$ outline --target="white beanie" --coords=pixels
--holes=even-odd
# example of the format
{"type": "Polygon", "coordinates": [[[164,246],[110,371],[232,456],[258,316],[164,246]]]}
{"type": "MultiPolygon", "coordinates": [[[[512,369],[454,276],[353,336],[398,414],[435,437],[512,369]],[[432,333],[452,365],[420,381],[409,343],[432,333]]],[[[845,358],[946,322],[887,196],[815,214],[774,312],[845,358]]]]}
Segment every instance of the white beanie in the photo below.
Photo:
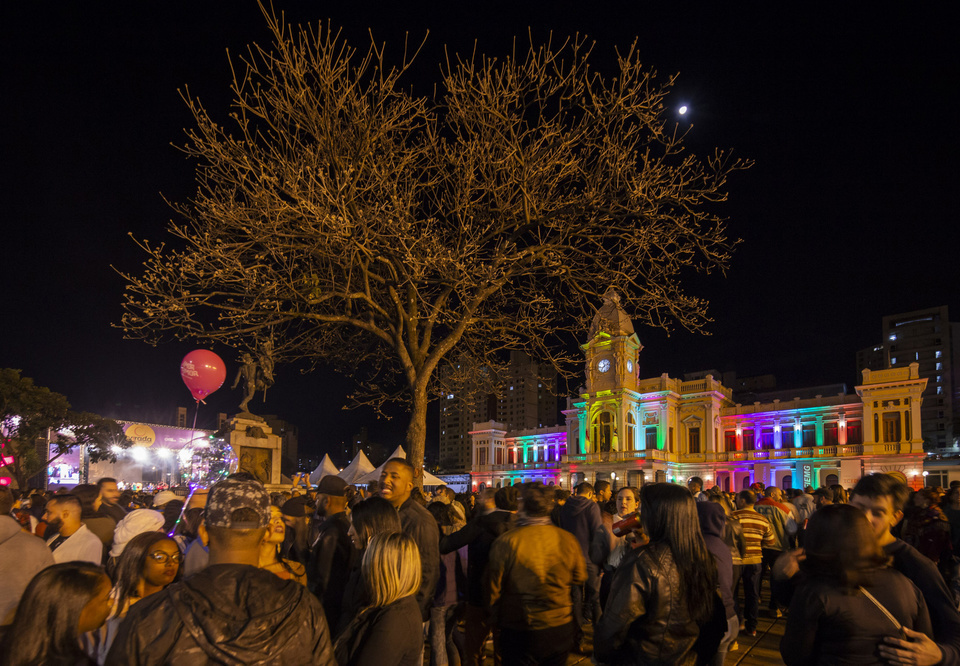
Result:
{"type": "Polygon", "coordinates": [[[175,493],[169,490],[164,490],[157,493],[154,498],[152,503],[153,507],[158,508],[158,509],[170,501],[176,500],[180,499],[175,493]]]}
{"type": "Polygon", "coordinates": [[[164,516],[161,512],[149,509],[137,509],[127,514],[117,525],[114,532],[114,538],[109,557],[120,557],[126,545],[131,539],[140,534],[146,532],[161,531],[165,522],[164,516]]]}

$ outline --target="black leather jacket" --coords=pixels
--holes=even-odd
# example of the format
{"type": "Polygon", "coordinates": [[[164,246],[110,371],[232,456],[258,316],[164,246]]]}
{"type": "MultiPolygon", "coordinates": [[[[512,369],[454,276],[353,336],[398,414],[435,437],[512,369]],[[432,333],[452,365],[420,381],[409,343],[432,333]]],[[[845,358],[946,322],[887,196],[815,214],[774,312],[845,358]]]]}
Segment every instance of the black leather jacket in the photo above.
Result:
{"type": "Polygon", "coordinates": [[[680,593],[679,573],[668,546],[661,543],[653,543],[627,555],[614,574],[610,596],[594,635],[594,650],[596,661],[605,664],[683,665],[695,664],[697,660],[693,648],[699,633],[698,625],[690,616],[680,593]]]}
{"type": "Polygon", "coordinates": [[[330,633],[320,602],[302,585],[253,566],[234,564],[213,565],[134,604],[121,624],[105,663],[112,666],[205,666],[212,664],[239,666],[254,664],[287,665],[315,664],[325,666],[336,666],[330,633]]]}

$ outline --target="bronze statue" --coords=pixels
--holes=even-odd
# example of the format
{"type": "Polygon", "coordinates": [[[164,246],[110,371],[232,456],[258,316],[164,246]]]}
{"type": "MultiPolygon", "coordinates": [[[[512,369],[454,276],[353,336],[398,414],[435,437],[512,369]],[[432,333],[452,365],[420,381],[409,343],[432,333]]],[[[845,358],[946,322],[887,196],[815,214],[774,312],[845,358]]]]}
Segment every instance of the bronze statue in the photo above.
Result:
{"type": "Polygon", "coordinates": [[[239,406],[242,413],[250,413],[247,406],[258,390],[263,390],[265,400],[266,390],[274,384],[274,361],[272,357],[272,343],[268,341],[262,345],[262,351],[256,360],[250,352],[244,352],[241,356],[241,365],[231,389],[236,389],[243,377],[243,398],[239,406]]]}

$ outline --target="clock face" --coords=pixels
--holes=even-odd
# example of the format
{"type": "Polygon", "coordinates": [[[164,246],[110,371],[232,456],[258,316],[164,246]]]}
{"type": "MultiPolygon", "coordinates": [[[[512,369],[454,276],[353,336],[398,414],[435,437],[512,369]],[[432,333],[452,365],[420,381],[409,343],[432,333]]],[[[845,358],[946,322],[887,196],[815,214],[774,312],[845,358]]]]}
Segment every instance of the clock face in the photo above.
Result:
{"type": "Polygon", "coordinates": [[[633,371],[633,364],[631,360],[628,360],[626,365],[628,373],[633,371]]]}
{"type": "Polygon", "coordinates": [[[597,369],[602,373],[609,371],[610,367],[610,359],[603,359],[598,362],[597,369]]]}

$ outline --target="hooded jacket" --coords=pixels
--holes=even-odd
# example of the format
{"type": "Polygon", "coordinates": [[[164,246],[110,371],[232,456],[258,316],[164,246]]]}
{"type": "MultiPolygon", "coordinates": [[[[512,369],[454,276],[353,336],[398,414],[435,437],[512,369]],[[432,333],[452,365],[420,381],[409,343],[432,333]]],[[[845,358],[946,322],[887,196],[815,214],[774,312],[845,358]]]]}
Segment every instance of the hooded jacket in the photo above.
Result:
{"type": "Polygon", "coordinates": [[[559,527],[573,534],[576,538],[581,547],[584,558],[589,562],[589,547],[595,533],[602,527],[603,523],[599,507],[595,501],[579,495],[571,495],[560,509],[559,516],[559,527]]]}
{"type": "Polygon", "coordinates": [[[735,616],[733,592],[733,573],[732,558],[730,548],[722,539],[727,525],[725,512],[720,505],[712,502],[697,503],[696,507],[701,531],[707,548],[713,556],[717,566],[718,584],[727,618],[735,616]]]}
{"type": "Polygon", "coordinates": [[[335,665],[329,630],[320,603],[303,585],[291,580],[283,580],[270,572],[246,565],[225,564],[210,566],[186,580],[176,583],[132,606],[120,627],[105,664],[173,664],[186,666],[215,663],[237,666],[244,664],[306,664],[335,665]]]}

